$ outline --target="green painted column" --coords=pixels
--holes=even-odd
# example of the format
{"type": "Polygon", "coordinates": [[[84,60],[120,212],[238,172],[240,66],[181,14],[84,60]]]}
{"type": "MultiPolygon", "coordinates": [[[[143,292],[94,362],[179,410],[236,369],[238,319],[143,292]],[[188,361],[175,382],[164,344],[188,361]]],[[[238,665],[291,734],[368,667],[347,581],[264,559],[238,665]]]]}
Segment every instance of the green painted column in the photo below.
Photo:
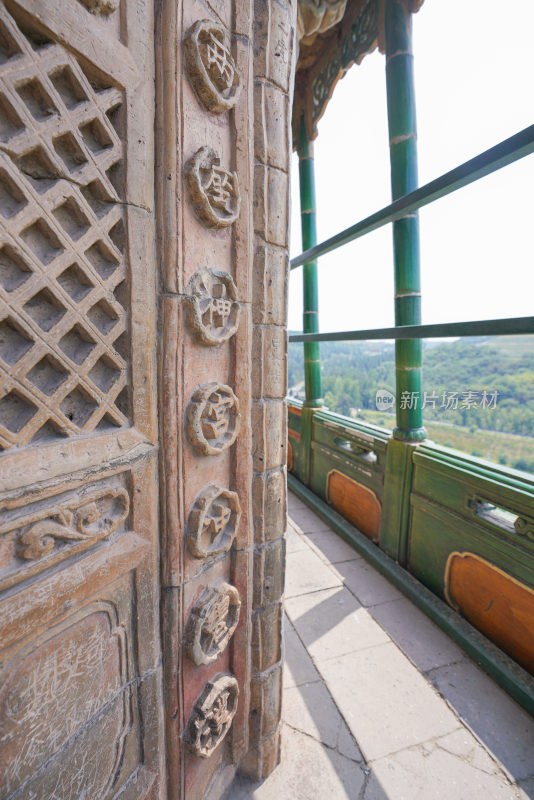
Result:
{"type": "MultiPolygon", "coordinates": [[[[395,200],[418,187],[416,113],[413,70],[412,37],[412,15],[401,0],[386,0],[385,13],[386,75],[392,197],[395,200]]],[[[394,268],[395,272],[395,325],[419,324],[421,320],[421,302],[419,228],[418,213],[411,213],[393,223],[394,268]]],[[[426,439],[422,416],[422,340],[396,340],[396,369],[397,423],[393,436],[401,441],[416,442],[426,439]]]]}
{"type": "MultiPolygon", "coordinates": [[[[299,172],[302,240],[303,252],[317,244],[316,221],[316,207],[313,144],[307,138],[303,119],[302,118],[298,151],[299,161],[299,172]]],[[[303,333],[319,333],[317,260],[303,265],[303,333]]],[[[304,343],[305,388],[306,398],[304,405],[310,408],[323,407],[319,342],[304,343]]]]}

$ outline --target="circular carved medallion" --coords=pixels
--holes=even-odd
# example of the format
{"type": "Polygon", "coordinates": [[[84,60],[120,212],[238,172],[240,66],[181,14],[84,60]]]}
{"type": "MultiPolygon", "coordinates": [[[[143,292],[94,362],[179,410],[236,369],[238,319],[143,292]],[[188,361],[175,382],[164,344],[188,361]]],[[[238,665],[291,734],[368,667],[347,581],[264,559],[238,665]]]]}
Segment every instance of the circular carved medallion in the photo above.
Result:
{"type": "Polygon", "coordinates": [[[235,283],[229,273],[208,268],[204,268],[195,273],[189,281],[186,291],[185,303],[189,326],[202,344],[209,345],[216,345],[228,340],[236,333],[239,324],[240,306],[236,299],[237,293],[235,283]]]}
{"type": "Polygon", "coordinates": [[[186,428],[190,442],[199,453],[207,455],[217,455],[232,445],[237,437],[240,423],[239,401],[229,386],[215,382],[211,382],[200,386],[193,395],[187,407],[187,419],[186,428]]]}
{"type": "Polygon", "coordinates": [[[202,147],[186,163],[184,172],[194,209],[198,217],[206,226],[214,228],[223,228],[229,226],[238,218],[240,209],[240,195],[237,174],[220,166],[220,159],[212,148],[202,147]]]}
{"type": "Polygon", "coordinates": [[[222,553],[230,549],[239,525],[241,514],[239,499],[236,493],[213,484],[209,484],[197,497],[189,514],[186,534],[189,551],[195,558],[204,558],[222,553]]]}
{"type": "Polygon", "coordinates": [[[195,604],[189,615],[186,630],[186,647],[189,656],[196,665],[213,663],[226,648],[238,624],[241,604],[237,589],[224,581],[220,581],[214,585],[207,587],[202,593],[195,604]]]}
{"type": "Polygon", "coordinates": [[[241,77],[230,51],[229,39],[223,27],[209,20],[199,20],[190,28],[184,40],[184,49],[188,75],[197,97],[207,110],[214,113],[221,113],[234,107],[240,94],[242,82],[241,77]]]}
{"type": "Polygon", "coordinates": [[[220,675],[207,683],[203,691],[197,700],[189,717],[184,737],[188,746],[196,755],[204,758],[209,757],[226,736],[236,712],[239,692],[237,680],[231,675],[220,675]]]}

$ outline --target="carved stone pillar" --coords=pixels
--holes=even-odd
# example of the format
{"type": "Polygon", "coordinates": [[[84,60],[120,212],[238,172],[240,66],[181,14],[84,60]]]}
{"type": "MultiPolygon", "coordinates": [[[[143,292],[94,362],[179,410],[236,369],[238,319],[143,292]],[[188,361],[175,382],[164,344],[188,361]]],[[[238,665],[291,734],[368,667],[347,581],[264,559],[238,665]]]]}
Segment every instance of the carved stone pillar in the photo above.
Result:
{"type": "Polygon", "coordinates": [[[295,11],[291,4],[221,0],[210,6],[191,0],[164,0],[158,19],[157,134],[161,285],[159,316],[162,540],[162,605],[169,798],[217,798],[226,789],[241,761],[253,774],[264,775],[277,763],[281,676],[281,607],[285,526],[286,376],[286,302],[288,217],[289,93],[292,84],[295,11]]]}

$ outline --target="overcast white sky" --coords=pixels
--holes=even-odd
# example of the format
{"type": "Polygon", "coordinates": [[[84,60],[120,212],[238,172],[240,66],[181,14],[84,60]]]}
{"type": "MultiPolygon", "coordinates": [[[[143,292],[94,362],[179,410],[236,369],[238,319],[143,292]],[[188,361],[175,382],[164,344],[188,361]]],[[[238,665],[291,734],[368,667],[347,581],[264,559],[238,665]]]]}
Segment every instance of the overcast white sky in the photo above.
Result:
{"type": "MultiPolygon", "coordinates": [[[[533,58],[534,4],[532,0],[427,0],[414,19],[414,51],[419,143],[419,177],[421,185],[524,128],[534,123],[533,58]]],[[[420,211],[423,323],[534,315],[534,155],[528,157],[420,211]]],[[[376,51],[351,70],[338,85],[321,123],[315,144],[319,242],[390,203],[384,57],[376,51]]],[[[320,326],[322,331],[362,329],[393,325],[393,279],[391,229],[390,224],[319,260],[320,326]]],[[[290,273],[289,329],[302,329],[301,268],[290,273]]],[[[292,256],[301,252],[297,158],[293,156],[292,256]]]]}

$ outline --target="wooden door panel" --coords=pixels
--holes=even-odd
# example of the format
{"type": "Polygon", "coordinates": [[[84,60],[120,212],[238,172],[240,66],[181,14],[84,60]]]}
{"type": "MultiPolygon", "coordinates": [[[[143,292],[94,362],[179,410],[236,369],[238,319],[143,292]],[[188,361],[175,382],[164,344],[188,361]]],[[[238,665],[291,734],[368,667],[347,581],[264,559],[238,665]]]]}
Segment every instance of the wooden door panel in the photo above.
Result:
{"type": "Polygon", "coordinates": [[[153,22],[151,1],[123,0],[89,3],[75,0],[0,2],[0,449],[0,797],[5,798],[110,799],[118,795],[127,800],[162,797],[161,682],[160,670],[155,360],[155,274],[153,200],[153,22]]]}

